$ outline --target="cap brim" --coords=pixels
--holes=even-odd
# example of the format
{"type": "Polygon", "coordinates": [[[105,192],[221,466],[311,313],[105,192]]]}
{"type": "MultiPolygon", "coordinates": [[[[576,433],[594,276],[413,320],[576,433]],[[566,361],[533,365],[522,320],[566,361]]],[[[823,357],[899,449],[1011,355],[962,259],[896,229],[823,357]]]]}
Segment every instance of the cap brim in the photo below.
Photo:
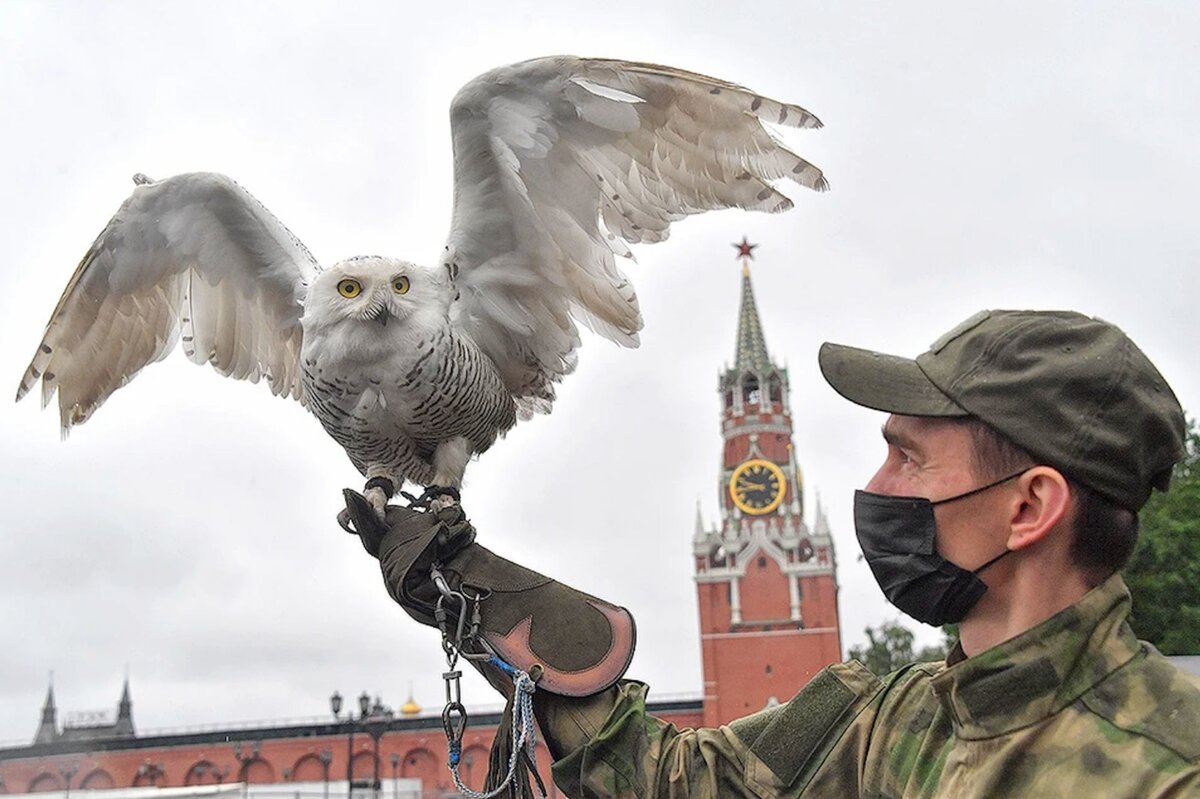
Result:
{"type": "Polygon", "coordinates": [[[969,414],[938,389],[926,376],[914,360],[827,342],[819,350],[819,365],[825,379],[839,394],[856,404],[889,413],[912,416],[939,417],[965,416],[969,414]]]}

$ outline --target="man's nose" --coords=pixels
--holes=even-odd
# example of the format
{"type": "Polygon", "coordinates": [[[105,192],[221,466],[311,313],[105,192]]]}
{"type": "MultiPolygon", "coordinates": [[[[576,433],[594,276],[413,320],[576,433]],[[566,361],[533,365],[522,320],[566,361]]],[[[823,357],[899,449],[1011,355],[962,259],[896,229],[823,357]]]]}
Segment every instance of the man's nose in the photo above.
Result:
{"type": "Polygon", "coordinates": [[[881,467],[873,476],[864,487],[865,491],[873,493],[886,494],[891,493],[885,489],[887,482],[884,475],[884,469],[881,467]]]}

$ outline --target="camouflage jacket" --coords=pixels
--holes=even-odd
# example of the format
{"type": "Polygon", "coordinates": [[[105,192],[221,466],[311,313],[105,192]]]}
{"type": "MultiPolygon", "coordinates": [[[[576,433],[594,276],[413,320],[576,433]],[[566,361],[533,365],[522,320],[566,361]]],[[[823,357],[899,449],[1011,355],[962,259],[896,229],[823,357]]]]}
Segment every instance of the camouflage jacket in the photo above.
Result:
{"type": "Polygon", "coordinates": [[[913,664],[880,680],[855,661],[823,669],[789,704],[768,709],[718,729],[681,730],[645,714],[645,685],[624,683],[592,738],[554,764],[555,781],[571,797],[868,797],[872,799],[1048,797],[1121,798],[1200,797],[1200,684],[1173,667],[1150,646],[1137,641],[1126,620],[1130,610],[1130,592],[1116,575],[1074,605],[1019,636],[975,656],[952,655],[946,663],[913,664]]]}

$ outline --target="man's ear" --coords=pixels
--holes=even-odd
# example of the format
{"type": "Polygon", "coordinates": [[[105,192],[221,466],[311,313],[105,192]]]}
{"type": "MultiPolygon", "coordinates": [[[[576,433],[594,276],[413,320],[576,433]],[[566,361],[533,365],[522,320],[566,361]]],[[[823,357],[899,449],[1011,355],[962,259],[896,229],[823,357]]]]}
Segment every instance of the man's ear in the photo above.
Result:
{"type": "Polygon", "coordinates": [[[1041,541],[1067,518],[1072,493],[1067,480],[1058,470],[1048,466],[1035,466],[1024,473],[1016,482],[1017,496],[1014,501],[1007,544],[1009,550],[1019,550],[1041,541]]]}

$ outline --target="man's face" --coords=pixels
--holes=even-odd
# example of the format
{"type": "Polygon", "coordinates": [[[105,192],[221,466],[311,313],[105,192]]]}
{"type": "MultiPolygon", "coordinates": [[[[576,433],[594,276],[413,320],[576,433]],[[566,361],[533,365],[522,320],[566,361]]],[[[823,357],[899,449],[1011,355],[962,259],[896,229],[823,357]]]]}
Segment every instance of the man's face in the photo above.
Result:
{"type": "MultiPolygon", "coordinates": [[[[990,482],[977,474],[974,466],[972,437],[966,426],[952,420],[891,415],[885,422],[882,432],[887,445],[887,457],[865,488],[869,492],[895,496],[922,497],[934,502],[963,494],[990,482]]],[[[1006,546],[1011,497],[1003,484],[993,490],[935,507],[938,551],[948,560],[965,569],[974,569],[991,559],[1006,546]]]]}

